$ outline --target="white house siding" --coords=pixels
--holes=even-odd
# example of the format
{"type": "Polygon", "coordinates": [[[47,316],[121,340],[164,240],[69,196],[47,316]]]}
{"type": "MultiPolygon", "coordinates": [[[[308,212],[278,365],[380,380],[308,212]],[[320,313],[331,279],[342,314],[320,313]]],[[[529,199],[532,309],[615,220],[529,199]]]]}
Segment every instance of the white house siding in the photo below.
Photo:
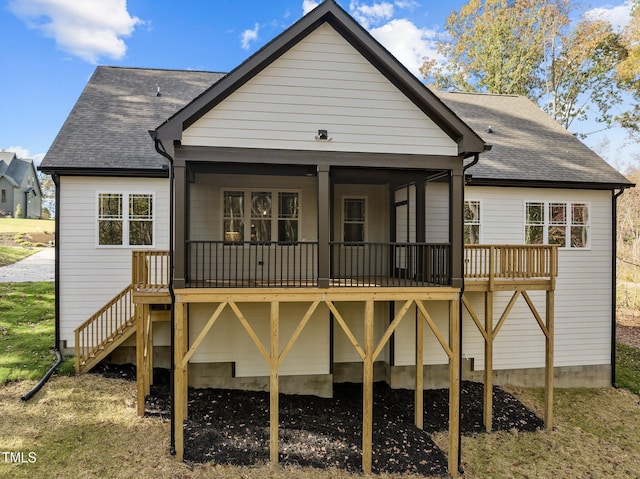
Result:
{"type": "Polygon", "coordinates": [[[182,145],[330,151],[457,155],[457,144],[411,102],[329,25],[323,24],[184,131],[182,145]],[[331,141],[315,141],[319,129],[327,130],[331,141]]]}
{"type": "MultiPolygon", "coordinates": [[[[465,190],[466,199],[481,201],[481,242],[487,244],[522,244],[524,240],[524,205],[526,201],[560,201],[583,202],[590,204],[590,249],[559,249],[559,272],[555,297],[555,366],[606,365],[610,363],[611,317],[611,191],[470,187],[465,190]]],[[[544,342],[542,333],[521,297],[495,340],[494,362],[497,369],[536,367],[544,367],[544,342]]],[[[466,355],[476,358],[476,367],[483,368],[482,341],[470,318],[465,314],[464,331],[466,340],[464,346],[466,355]]],[[[496,322],[511,296],[507,292],[494,295],[496,322]]],[[[531,296],[540,314],[544,315],[545,295],[541,292],[530,292],[531,296]]],[[[477,311],[482,311],[480,295],[474,301],[477,311]]]]}
{"type": "MultiPolygon", "coordinates": [[[[524,244],[524,206],[526,201],[559,201],[584,202],[590,204],[590,249],[559,249],[559,273],[555,295],[555,366],[608,365],[610,361],[611,315],[611,191],[517,188],[466,187],[465,194],[466,200],[479,200],[481,204],[481,244],[524,244]]],[[[544,368],[544,336],[524,300],[520,297],[494,342],[494,369],[544,368]]],[[[475,369],[484,369],[483,339],[467,312],[463,308],[463,357],[474,360],[475,369]]],[[[399,327],[395,335],[396,365],[411,365],[413,360],[414,329],[409,322],[399,327]]],[[[494,297],[494,325],[498,321],[512,295],[508,292],[495,292],[494,297]]],[[[425,363],[436,364],[444,360],[437,345],[425,342],[425,363]]],[[[482,318],[484,313],[482,293],[465,293],[477,314],[482,318]]],[[[545,293],[532,291],[530,295],[538,311],[545,318],[545,293]]],[[[439,209],[428,201],[436,189],[430,183],[427,188],[427,215],[433,214],[432,209],[439,209]]],[[[446,332],[446,310],[443,306],[439,322],[446,332]]]]}
{"type": "MultiPolygon", "coordinates": [[[[268,376],[270,372],[268,364],[234,313],[226,309],[217,321],[191,359],[191,363],[224,362],[235,362],[235,376],[240,377],[268,376]]],[[[329,317],[328,308],[321,306],[315,312],[282,364],[279,375],[301,375],[330,374],[329,317]]],[[[242,303],[238,306],[267,350],[269,350],[270,332],[269,311],[269,303],[242,303]]],[[[280,303],[281,318],[279,330],[280,351],[284,348],[306,312],[309,305],[305,303],[280,303]]],[[[190,326],[190,342],[194,341],[218,305],[196,303],[189,306],[190,326]]]]}
{"type": "Polygon", "coordinates": [[[106,178],[62,176],[60,188],[60,207],[58,211],[60,226],[59,234],[60,268],[60,304],[61,340],[66,341],[69,348],[75,346],[74,329],[81,324],[131,282],[131,251],[136,249],[168,250],[169,199],[168,179],[122,178],[106,178]],[[153,247],[111,247],[97,246],[97,193],[154,193],[154,233],[155,243],[153,247]]]}

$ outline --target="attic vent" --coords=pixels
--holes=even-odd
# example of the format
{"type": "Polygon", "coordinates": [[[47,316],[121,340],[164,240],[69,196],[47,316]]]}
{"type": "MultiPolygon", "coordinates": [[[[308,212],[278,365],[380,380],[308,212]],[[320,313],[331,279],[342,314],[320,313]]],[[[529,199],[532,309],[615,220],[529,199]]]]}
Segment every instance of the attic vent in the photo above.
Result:
{"type": "Polygon", "coordinates": [[[492,129],[491,125],[489,125],[486,131],[488,133],[493,133],[493,129],[492,129]]]}
{"type": "Polygon", "coordinates": [[[160,90],[160,86],[157,86],[157,90],[156,95],[158,97],[162,96],[162,94],[160,90]]]}

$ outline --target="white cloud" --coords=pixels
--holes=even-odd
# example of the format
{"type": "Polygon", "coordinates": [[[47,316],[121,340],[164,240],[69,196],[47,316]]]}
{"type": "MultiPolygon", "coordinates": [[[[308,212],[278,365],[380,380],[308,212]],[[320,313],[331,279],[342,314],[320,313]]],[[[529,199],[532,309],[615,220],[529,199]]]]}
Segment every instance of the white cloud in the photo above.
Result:
{"type": "Polygon", "coordinates": [[[594,8],[585,12],[585,17],[593,19],[600,19],[609,21],[616,30],[622,29],[623,27],[627,25],[631,18],[632,2],[631,0],[626,0],[623,4],[594,8]]]}
{"type": "Polygon", "coordinates": [[[377,25],[384,21],[391,19],[394,15],[394,4],[389,2],[373,3],[372,5],[362,4],[357,0],[352,0],[349,7],[354,17],[364,28],[368,29],[375,25],[377,25]]]}
{"type": "Polygon", "coordinates": [[[303,14],[304,16],[319,5],[319,2],[314,0],[303,0],[302,4],[303,14]]]}
{"type": "Polygon", "coordinates": [[[59,48],[92,63],[96,63],[99,57],[104,56],[114,59],[120,59],[126,54],[126,45],[122,38],[130,36],[136,27],[144,22],[127,11],[126,0],[12,0],[9,4],[10,10],[32,28],[40,30],[48,37],[53,38],[59,48]]]}
{"type": "Polygon", "coordinates": [[[419,70],[424,58],[426,57],[438,60],[440,56],[436,51],[436,32],[425,28],[419,28],[413,23],[406,19],[394,19],[378,28],[371,29],[370,33],[383,45],[412,73],[418,77],[421,77],[419,70]]]}
{"type": "Polygon", "coordinates": [[[258,23],[256,23],[253,29],[248,29],[243,32],[241,36],[241,47],[247,51],[250,47],[252,42],[258,38],[259,29],[260,27],[258,23]]]}
{"type": "Polygon", "coordinates": [[[23,159],[33,159],[35,164],[39,165],[46,153],[41,153],[33,155],[30,154],[29,150],[21,146],[10,146],[7,148],[0,151],[5,151],[12,152],[16,153],[17,157],[23,159]]]}

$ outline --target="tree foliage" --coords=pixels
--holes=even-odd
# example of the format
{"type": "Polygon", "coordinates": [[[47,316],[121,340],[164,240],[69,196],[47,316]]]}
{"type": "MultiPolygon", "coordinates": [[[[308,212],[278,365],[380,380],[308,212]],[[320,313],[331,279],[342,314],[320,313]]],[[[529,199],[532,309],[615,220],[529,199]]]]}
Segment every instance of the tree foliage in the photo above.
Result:
{"type": "Polygon", "coordinates": [[[618,65],[617,70],[618,77],[625,90],[630,93],[635,100],[635,102],[630,109],[620,115],[618,119],[622,125],[637,136],[640,136],[640,25],[640,0],[634,0],[632,8],[632,16],[622,35],[622,41],[628,53],[627,58],[618,65]]]}
{"type": "Polygon", "coordinates": [[[447,19],[446,27],[448,38],[439,42],[438,51],[446,59],[443,65],[432,59],[425,59],[421,73],[438,88],[465,91],[524,95],[537,102],[554,118],[567,128],[575,118],[584,119],[590,104],[597,108],[599,121],[612,122],[612,107],[622,101],[615,67],[626,58],[626,47],[608,22],[586,18],[576,23],[570,23],[573,5],[569,0],[471,0],[457,12],[453,11],[447,19]]]}

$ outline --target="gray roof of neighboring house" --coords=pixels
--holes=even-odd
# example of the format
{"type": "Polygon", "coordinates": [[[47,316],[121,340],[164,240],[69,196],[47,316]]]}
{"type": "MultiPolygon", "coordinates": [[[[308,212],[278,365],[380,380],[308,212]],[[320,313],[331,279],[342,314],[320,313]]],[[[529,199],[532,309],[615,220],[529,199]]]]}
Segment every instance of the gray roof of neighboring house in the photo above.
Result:
{"type": "MultiPolygon", "coordinates": [[[[148,131],[155,128],[226,75],[211,72],[110,67],[98,67],[39,167],[45,171],[76,172],[126,170],[161,170],[167,163],[155,150],[148,131]],[[161,96],[155,96],[159,85],[161,96]]],[[[535,104],[524,97],[501,95],[437,92],[438,97],[489,144],[493,145],[492,150],[481,154],[479,163],[467,171],[473,175],[472,184],[515,184],[522,182],[569,184],[580,184],[605,188],[632,185],[627,179],[552,119],[535,104]],[[490,126],[493,133],[486,132],[490,126]]]]}
{"type": "Polygon", "coordinates": [[[24,181],[30,168],[32,168],[33,159],[23,159],[17,158],[16,154],[12,152],[0,152],[0,176],[4,176],[13,186],[17,187],[21,185],[24,181]]]}
{"type": "Polygon", "coordinates": [[[95,71],[39,167],[44,171],[121,170],[159,170],[166,166],[166,160],[155,151],[154,144],[148,133],[225,75],[209,72],[130,68],[99,66],[95,71]]]}
{"type": "Polygon", "coordinates": [[[468,170],[472,177],[472,184],[495,184],[509,182],[555,182],[561,184],[579,183],[606,184],[613,186],[629,186],[633,184],[530,100],[524,97],[507,95],[439,92],[438,96],[464,121],[481,135],[487,143],[494,146],[491,150],[482,154],[479,163],[468,170]]]}

